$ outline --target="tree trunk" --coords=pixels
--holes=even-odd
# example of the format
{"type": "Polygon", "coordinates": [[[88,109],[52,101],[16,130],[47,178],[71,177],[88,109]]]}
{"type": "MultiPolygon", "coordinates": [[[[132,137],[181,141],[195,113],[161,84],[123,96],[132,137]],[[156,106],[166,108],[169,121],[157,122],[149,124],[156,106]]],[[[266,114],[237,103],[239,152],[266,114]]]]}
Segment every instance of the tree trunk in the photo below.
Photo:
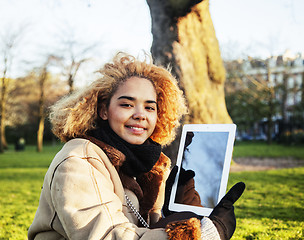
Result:
{"type": "Polygon", "coordinates": [[[5,59],[5,68],[2,79],[1,97],[0,102],[0,118],[1,116],[0,123],[0,152],[3,152],[5,148],[6,150],[7,148],[7,144],[5,132],[5,128],[6,112],[6,105],[7,91],[8,79],[6,79],[7,65],[7,59],[5,59]]]}
{"type": "Polygon", "coordinates": [[[273,117],[275,113],[275,105],[274,107],[275,96],[274,87],[272,83],[271,82],[271,70],[269,66],[267,64],[267,81],[269,88],[269,98],[268,103],[269,107],[268,116],[268,125],[267,138],[267,142],[270,146],[272,143],[273,123],[273,117]]]}
{"type": "Polygon", "coordinates": [[[39,126],[37,134],[37,150],[38,152],[42,152],[43,148],[43,140],[44,126],[44,122],[45,118],[43,117],[41,117],[39,121],[39,126]]]}
{"type": "Polygon", "coordinates": [[[267,130],[267,144],[271,145],[272,143],[272,138],[273,126],[273,122],[272,118],[274,114],[273,110],[274,106],[272,100],[273,102],[272,95],[270,92],[269,96],[270,94],[269,105],[268,119],[267,130]]]}
{"type": "Polygon", "coordinates": [[[72,73],[69,73],[68,81],[69,89],[69,94],[71,94],[74,90],[74,81],[72,73]]]}
{"type": "Polygon", "coordinates": [[[5,105],[4,100],[1,99],[1,111],[0,128],[0,152],[3,152],[4,150],[7,146],[7,144],[5,136],[5,105]]]}
{"type": "Polygon", "coordinates": [[[179,79],[180,71],[176,62],[175,56],[173,52],[173,45],[177,40],[177,20],[173,14],[173,10],[170,5],[169,1],[155,0],[147,0],[150,10],[152,21],[152,28],[153,40],[151,50],[152,55],[154,59],[155,63],[160,64],[164,66],[168,66],[172,67],[172,73],[179,79]]]}
{"type": "MultiPolygon", "coordinates": [[[[189,109],[189,113],[184,120],[185,123],[231,123],[232,121],[227,111],[226,106],[224,93],[225,71],[221,57],[218,43],[209,11],[209,0],[200,1],[182,0],[178,1],[168,0],[147,0],[150,9],[152,20],[152,26],[153,42],[151,50],[155,62],[164,65],[171,65],[173,74],[177,77],[186,97],[189,109]]],[[[174,162],[176,158],[178,143],[177,145],[178,139],[171,145],[165,151],[174,162]]]]}
{"type": "Polygon", "coordinates": [[[44,110],[45,96],[44,91],[45,83],[47,76],[47,67],[45,66],[42,71],[42,73],[39,80],[40,91],[39,108],[39,125],[37,133],[37,151],[40,152],[43,150],[43,138],[44,130],[45,114],[44,110]]]}
{"type": "Polygon", "coordinates": [[[7,144],[5,132],[5,104],[6,106],[5,102],[4,104],[1,103],[2,108],[1,111],[1,119],[0,123],[1,127],[0,127],[1,143],[1,153],[5,148],[6,150],[8,146],[7,144]]]}
{"type": "Polygon", "coordinates": [[[288,75],[285,71],[283,74],[283,80],[281,92],[282,94],[281,107],[282,125],[282,133],[284,133],[287,129],[287,125],[288,121],[287,116],[287,105],[288,87],[287,83],[288,79],[288,75]]]}

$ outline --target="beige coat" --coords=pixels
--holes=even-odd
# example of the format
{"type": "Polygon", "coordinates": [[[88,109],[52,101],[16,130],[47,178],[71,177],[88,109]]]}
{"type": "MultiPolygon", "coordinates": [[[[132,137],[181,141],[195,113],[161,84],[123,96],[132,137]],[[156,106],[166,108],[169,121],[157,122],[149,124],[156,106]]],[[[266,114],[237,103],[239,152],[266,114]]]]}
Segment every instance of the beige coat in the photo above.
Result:
{"type": "Polygon", "coordinates": [[[150,172],[140,179],[135,180],[119,173],[118,169],[124,160],[124,155],[117,150],[101,142],[97,145],[88,140],[82,139],[73,139],[66,143],[53,160],[45,176],[39,204],[34,220],[28,231],[28,240],[82,239],[123,239],[127,240],[134,239],[176,239],[183,237],[182,239],[192,239],[200,227],[198,222],[192,219],[168,224],[166,228],[150,229],[138,226],[138,220],[126,205],[125,192],[136,207],[151,225],[161,218],[161,210],[164,200],[165,182],[170,172],[170,160],[163,154],[150,172]],[[103,149],[99,146],[103,144],[103,149]]]}

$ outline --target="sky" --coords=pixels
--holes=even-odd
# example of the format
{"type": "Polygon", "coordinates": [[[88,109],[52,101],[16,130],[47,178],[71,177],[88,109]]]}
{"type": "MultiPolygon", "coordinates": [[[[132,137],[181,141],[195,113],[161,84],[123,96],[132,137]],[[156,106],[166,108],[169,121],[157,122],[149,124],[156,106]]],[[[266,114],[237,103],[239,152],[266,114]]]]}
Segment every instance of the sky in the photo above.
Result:
{"type": "Polygon", "coordinates": [[[282,55],[287,49],[293,54],[300,53],[304,53],[304,0],[210,0],[210,9],[213,22],[222,52],[222,56],[228,58],[236,58],[240,56],[245,56],[268,57],[272,55],[282,55]]]}
{"type": "MultiPolygon", "coordinates": [[[[22,32],[22,37],[15,52],[15,60],[18,64],[12,64],[11,75],[17,75],[28,70],[30,66],[36,64],[45,54],[55,51],[60,51],[60,41],[70,33],[78,43],[88,46],[94,46],[93,50],[94,60],[88,63],[80,78],[82,78],[113,57],[116,52],[124,51],[137,56],[145,52],[149,53],[152,42],[150,12],[145,0],[26,0],[0,0],[0,37],[6,36],[7,32],[22,32]]],[[[210,0],[210,11],[223,58],[237,58],[249,56],[264,57],[283,54],[288,49],[294,54],[304,51],[304,0],[210,0]]]]}

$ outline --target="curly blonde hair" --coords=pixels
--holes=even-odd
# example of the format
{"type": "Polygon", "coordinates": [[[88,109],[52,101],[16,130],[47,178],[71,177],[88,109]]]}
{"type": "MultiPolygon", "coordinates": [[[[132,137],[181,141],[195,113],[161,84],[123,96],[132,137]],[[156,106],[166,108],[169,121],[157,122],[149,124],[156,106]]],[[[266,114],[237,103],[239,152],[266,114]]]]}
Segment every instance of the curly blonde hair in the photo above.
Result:
{"type": "Polygon", "coordinates": [[[88,131],[96,128],[96,122],[99,117],[98,112],[102,104],[108,105],[111,98],[121,83],[125,82],[129,78],[135,76],[147,79],[152,82],[156,90],[157,95],[158,117],[155,129],[150,138],[162,145],[168,144],[175,139],[175,129],[179,126],[181,117],[186,113],[185,99],[182,92],[179,88],[176,80],[167,69],[153,64],[151,58],[149,63],[146,61],[140,61],[134,57],[123,53],[118,53],[114,58],[112,63],[107,63],[98,72],[102,74],[102,77],[93,82],[89,87],[74,93],[60,100],[51,107],[50,118],[52,125],[52,131],[60,140],[64,142],[77,137],[84,137],[88,131]]]}

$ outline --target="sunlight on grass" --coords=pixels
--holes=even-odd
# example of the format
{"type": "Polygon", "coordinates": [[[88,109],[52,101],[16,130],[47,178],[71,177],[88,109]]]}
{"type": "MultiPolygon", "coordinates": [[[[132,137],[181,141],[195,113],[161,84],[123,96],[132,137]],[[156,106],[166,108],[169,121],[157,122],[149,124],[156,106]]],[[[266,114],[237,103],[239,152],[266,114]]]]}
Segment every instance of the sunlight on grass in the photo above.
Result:
{"type": "Polygon", "coordinates": [[[263,218],[261,219],[242,219],[238,220],[237,229],[232,239],[233,240],[244,239],[248,240],[259,239],[267,240],[274,239],[278,240],[295,239],[303,239],[304,235],[303,231],[304,227],[304,223],[296,221],[285,221],[274,219],[263,218]]]}
{"type": "Polygon", "coordinates": [[[48,168],[32,168],[34,169],[26,168],[22,169],[16,168],[0,168],[0,239],[27,239],[27,230],[33,220],[39,201],[39,197],[44,175],[47,169],[48,168]]]}
{"type": "Polygon", "coordinates": [[[246,189],[243,195],[235,205],[235,210],[238,222],[238,226],[232,239],[304,239],[304,233],[304,209],[303,207],[304,197],[304,168],[297,168],[293,169],[288,169],[254,172],[240,172],[230,174],[229,187],[240,180],[246,182],[246,189]]]}

